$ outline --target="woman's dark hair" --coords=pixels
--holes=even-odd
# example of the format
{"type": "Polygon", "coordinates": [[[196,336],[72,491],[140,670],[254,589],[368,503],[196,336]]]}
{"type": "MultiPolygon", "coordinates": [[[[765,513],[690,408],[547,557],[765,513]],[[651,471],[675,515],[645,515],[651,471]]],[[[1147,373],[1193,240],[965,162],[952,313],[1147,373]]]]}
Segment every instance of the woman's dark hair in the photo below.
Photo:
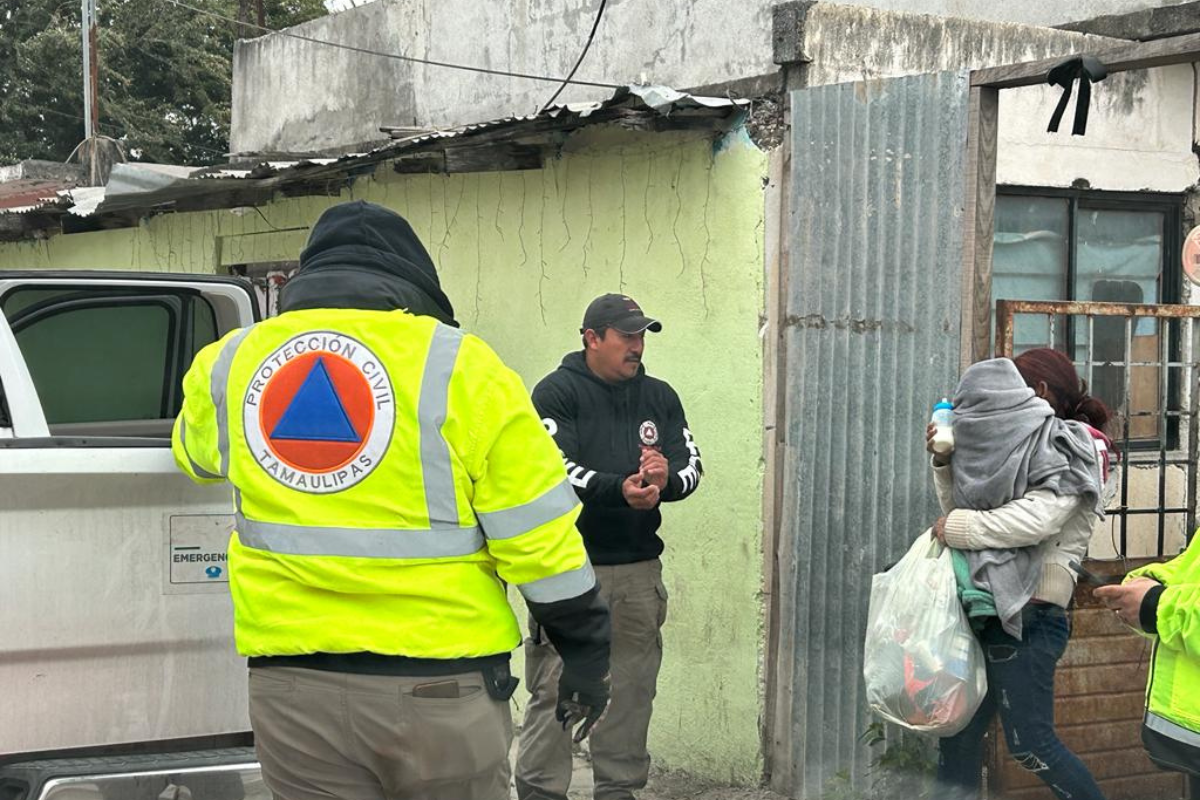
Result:
{"type": "Polygon", "coordinates": [[[1028,386],[1036,390],[1039,384],[1044,382],[1048,390],[1046,399],[1060,418],[1084,422],[1103,432],[1111,416],[1111,412],[1102,401],[1089,395],[1087,383],[1080,378],[1069,358],[1059,351],[1049,348],[1040,348],[1027,351],[1014,359],[1015,365],[1028,386]]]}

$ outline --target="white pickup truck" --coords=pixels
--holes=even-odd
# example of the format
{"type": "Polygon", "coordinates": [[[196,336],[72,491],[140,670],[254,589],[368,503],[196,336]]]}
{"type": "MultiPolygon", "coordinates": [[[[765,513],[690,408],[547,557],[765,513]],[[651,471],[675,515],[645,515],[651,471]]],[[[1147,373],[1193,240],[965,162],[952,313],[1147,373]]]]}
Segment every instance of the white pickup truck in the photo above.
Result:
{"type": "Polygon", "coordinates": [[[199,348],[259,317],[253,286],[241,279],[109,272],[0,272],[0,754],[0,800],[269,800],[250,746],[245,663],[234,651],[225,559],[233,503],[227,487],[198,487],[177,471],[168,446],[172,422],[181,405],[181,379],[199,348]]]}

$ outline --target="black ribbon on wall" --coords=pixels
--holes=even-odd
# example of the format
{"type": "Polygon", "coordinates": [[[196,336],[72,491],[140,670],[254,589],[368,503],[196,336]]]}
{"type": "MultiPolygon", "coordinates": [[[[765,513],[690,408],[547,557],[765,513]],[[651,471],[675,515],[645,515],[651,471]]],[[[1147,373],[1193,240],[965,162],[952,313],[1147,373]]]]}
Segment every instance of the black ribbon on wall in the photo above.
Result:
{"type": "Polygon", "coordinates": [[[1063,93],[1049,123],[1047,132],[1057,132],[1071,96],[1073,84],[1078,80],[1080,86],[1077,100],[1072,134],[1081,136],[1085,134],[1087,126],[1091,96],[1091,84],[1104,80],[1108,74],[1107,67],[1094,57],[1082,56],[1069,59],[1052,68],[1047,75],[1047,82],[1051,85],[1062,86],[1063,93]]]}

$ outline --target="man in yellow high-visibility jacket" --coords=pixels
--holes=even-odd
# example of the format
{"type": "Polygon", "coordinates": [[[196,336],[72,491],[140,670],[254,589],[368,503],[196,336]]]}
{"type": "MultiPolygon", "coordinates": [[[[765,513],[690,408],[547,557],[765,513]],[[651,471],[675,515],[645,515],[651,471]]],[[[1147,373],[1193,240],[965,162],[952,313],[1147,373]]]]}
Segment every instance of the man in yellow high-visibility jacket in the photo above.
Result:
{"type": "Polygon", "coordinates": [[[377,205],[356,202],[330,208],[315,225],[296,275],[282,293],[280,316],[231,333],[198,353],[184,381],[185,401],[174,430],[173,451],[181,469],[198,482],[226,480],[233,484],[236,515],[228,556],[237,648],[250,662],[250,715],[265,781],[278,800],[352,799],[499,800],[507,799],[511,737],[509,653],[521,640],[505,586],[515,584],[568,663],[559,687],[559,719],[586,734],[608,703],[609,617],[575,523],[580,510],[552,438],[546,433],[521,381],[481,339],[459,332],[432,261],[405,219],[377,205]]]}
{"type": "Polygon", "coordinates": [[[1130,572],[1122,586],[1101,586],[1093,591],[1128,625],[1156,637],[1148,680],[1142,739],[1149,756],[1159,767],[1190,774],[1193,790],[1188,796],[1200,796],[1195,790],[1200,788],[1200,537],[1198,533],[1182,554],[1167,562],[1151,564],[1130,572]]]}

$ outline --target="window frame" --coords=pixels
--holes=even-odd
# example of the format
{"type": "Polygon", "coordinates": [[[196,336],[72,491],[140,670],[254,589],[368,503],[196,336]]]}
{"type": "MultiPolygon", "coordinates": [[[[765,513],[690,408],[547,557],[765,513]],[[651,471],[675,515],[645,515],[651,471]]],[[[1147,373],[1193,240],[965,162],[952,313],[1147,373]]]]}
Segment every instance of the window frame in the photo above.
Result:
{"type": "MultiPolygon", "coordinates": [[[[1087,188],[1062,188],[1019,185],[996,185],[997,196],[1061,199],[1067,201],[1066,264],[1062,300],[1074,302],[1078,272],[1078,219],[1081,211],[1101,210],[1155,212],[1163,213],[1163,239],[1157,298],[1151,304],[1177,304],[1182,302],[1183,292],[1182,244],[1185,235],[1183,217],[1186,196],[1181,193],[1110,191],[1087,188]]],[[[1179,326],[1171,326],[1167,320],[1159,320],[1169,333],[1168,354],[1172,360],[1178,362],[1182,354],[1179,326]]],[[[1174,450],[1180,447],[1178,418],[1168,418],[1165,426],[1167,450],[1174,450]]],[[[1067,315],[1063,332],[1064,346],[1073,354],[1076,347],[1076,319],[1067,315]]],[[[1162,450],[1161,436],[1129,440],[1129,450],[1162,450]]],[[[1168,407],[1179,404],[1180,392],[1179,377],[1172,370],[1168,375],[1168,407]]],[[[988,299],[994,316],[997,299],[994,295],[988,299]]]]}
{"type": "MultiPolygon", "coordinates": [[[[162,308],[167,314],[167,339],[162,367],[162,384],[159,391],[158,419],[167,419],[176,392],[173,391],[171,377],[177,371],[179,344],[182,339],[182,319],[190,303],[180,303],[178,308],[160,297],[124,297],[115,302],[112,297],[82,297],[59,301],[47,301],[48,305],[44,308],[33,308],[27,318],[23,313],[16,321],[10,321],[14,336],[18,338],[27,327],[67,314],[83,310],[114,309],[148,306],[162,308]]],[[[47,418],[47,425],[74,424],[80,421],[55,422],[47,418]]],[[[108,422],[135,421],[131,420],[102,420],[108,422]]]]}
{"type": "Polygon", "coordinates": [[[1064,288],[1068,295],[1061,300],[1074,300],[1075,283],[1078,272],[1077,262],[1078,250],[1077,240],[1078,218],[1081,207],[1085,210],[1156,211],[1164,213],[1163,262],[1157,304],[1180,303],[1182,296],[1182,274],[1183,212],[1185,195],[1177,193],[1142,192],[1120,192],[1078,188],[1059,188],[1016,185],[997,186],[997,196],[1034,197],[1066,200],[1068,204],[1067,226],[1067,262],[1064,288]]]}
{"type": "MultiPolygon", "coordinates": [[[[182,403],[182,379],[196,353],[194,324],[196,304],[201,302],[207,305],[215,323],[217,310],[200,289],[190,286],[106,286],[101,288],[89,283],[72,284],[65,283],[52,286],[62,294],[35,302],[9,317],[3,306],[11,296],[22,291],[41,291],[51,287],[35,285],[15,286],[0,294],[0,314],[4,315],[15,342],[21,330],[42,320],[86,308],[117,308],[135,305],[152,305],[161,307],[168,312],[167,344],[164,349],[163,384],[159,404],[159,420],[174,419],[182,403]]],[[[141,421],[128,419],[100,421],[116,423],[141,421]]],[[[47,420],[47,426],[77,424],[73,423],[51,423],[47,420]]],[[[217,340],[221,337],[218,326],[214,331],[217,340]]],[[[26,356],[17,346],[23,360],[26,356]]]]}

